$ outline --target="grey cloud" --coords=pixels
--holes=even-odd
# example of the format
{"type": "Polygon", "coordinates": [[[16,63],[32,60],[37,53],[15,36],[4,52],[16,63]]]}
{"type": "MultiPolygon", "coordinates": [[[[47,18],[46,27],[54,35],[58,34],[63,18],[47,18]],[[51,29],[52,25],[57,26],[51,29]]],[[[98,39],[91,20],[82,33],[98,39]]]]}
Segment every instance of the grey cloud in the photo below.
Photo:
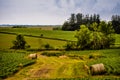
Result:
{"type": "Polygon", "coordinates": [[[120,14],[120,0],[0,0],[0,24],[5,23],[21,23],[26,24],[24,23],[35,24],[60,24],[64,22],[68,17],[69,19],[70,14],[72,13],[76,13],[81,12],[85,14],[89,14],[98,13],[101,15],[102,19],[106,19],[106,20],[110,19],[111,15],[114,14],[120,14]]]}

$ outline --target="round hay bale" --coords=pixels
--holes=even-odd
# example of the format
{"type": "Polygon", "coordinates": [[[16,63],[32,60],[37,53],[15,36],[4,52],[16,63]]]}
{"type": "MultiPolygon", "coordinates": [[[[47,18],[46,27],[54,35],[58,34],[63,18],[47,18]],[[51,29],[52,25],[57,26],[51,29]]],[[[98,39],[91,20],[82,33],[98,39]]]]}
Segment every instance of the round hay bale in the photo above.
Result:
{"type": "Polygon", "coordinates": [[[59,56],[59,58],[69,58],[65,55],[61,55],[63,56],[59,56]]]}
{"type": "Polygon", "coordinates": [[[31,59],[37,59],[37,54],[35,52],[34,54],[30,54],[29,57],[31,59]]]}
{"type": "Polygon", "coordinates": [[[90,70],[92,75],[103,74],[105,73],[105,68],[103,63],[99,63],[101,64],[95,64],[90,66],[90,70]]]}

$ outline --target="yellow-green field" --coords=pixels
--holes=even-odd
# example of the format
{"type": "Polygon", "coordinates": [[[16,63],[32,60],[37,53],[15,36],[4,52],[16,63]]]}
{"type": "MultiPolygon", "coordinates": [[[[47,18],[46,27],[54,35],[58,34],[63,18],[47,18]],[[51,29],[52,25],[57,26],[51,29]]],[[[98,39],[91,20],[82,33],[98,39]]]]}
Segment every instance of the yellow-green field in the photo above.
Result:
{"type": "MultiPolygon", "coordinates": [[[[58,78],[64,79],[62,78],[69,79],[77,79],[78,77],[78,80],[81,79],[88,79],[93,80],[94,78],[98,79],[103,80],[107,79],[112,80],[114,79],[119,80],[120,71],[119,67],[120,67],[119,61],[120,63],[120,50],[118,49],[109,49],[105,50],[97,50],[79,51],[45,51],[37,52],[38,56],[38,57],[35,63],[29,66],[23,68],[19,70],[16,74],[12,76],[7,78],[6,80],[30,80],[47,79],[60,79],[58,78]],[[104,75],[96,75],[92,76],[89,71],[90,70],[86,70],[86,67],[85,69],[84,65],[88,65],[89,66],[97,63],[102,63],[104,64],[107,71],[104,75]],[[64,52],[64,55],[60,56],[53,56],[52,53],[59,54],[63,54],[64,52]],[[48,56],[42,53],[47,53],[52,55],[50,57],[50,55],[48,56]],[[93,56],[91,59],[90,56],[93,55],[93,56]]],[[[27,57],[26,53],[24,53],[25,58],[26,57],[27,57]]],[[[20,52],[19,54],[23,54],[23,53],[20,52]]],[[[19,53],[15,53],[13,54],[17,54],[19,53]]]]}

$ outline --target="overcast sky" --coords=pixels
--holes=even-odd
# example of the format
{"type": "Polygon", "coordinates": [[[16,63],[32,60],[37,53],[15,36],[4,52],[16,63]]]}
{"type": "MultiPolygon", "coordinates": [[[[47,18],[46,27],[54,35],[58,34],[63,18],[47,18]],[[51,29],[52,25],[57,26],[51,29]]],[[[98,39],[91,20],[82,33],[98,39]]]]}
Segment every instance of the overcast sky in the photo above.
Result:
{"type": "Polygon", "coordinates": [[[102,19],[106,20],[110,20],[111,16],[114,14],[120,15],[120,0],[0,0],[0,24],[24,24],[47,25],[54,25],[63,24],[65,20],[67,20],[70,16],[71,13],[75,13],[92,14],[96,13],[100,14],[101,18],[102,19]]]}

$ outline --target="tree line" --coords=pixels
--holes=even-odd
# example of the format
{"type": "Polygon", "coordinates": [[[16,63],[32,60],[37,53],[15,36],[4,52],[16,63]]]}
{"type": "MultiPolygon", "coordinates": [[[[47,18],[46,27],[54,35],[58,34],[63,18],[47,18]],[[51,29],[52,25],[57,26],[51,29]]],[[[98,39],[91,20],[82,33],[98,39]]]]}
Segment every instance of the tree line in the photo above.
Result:
{"type": "MultiPolygon", "coordinates": [[[[99,14],[88,15],[90,14],[84,15],[81,13],[73,14],[75,13],[71,14],[71,16],[67,21],[66,20],[62,26],[62,30],[71,31],[72,31],[80,29],[80,25],[84,25],[88,26],[89,29],[89,26],[93,23],[97,23],[99,27],[100,21],[101,23],[100,16],[99,14]]],[[[115,33],[116,33],[120,34],[120,16],[118,15],[114,15],[111,17],[111,21],[108,22],[111,22],[113,27],[115,31],[115,33]]]]}

